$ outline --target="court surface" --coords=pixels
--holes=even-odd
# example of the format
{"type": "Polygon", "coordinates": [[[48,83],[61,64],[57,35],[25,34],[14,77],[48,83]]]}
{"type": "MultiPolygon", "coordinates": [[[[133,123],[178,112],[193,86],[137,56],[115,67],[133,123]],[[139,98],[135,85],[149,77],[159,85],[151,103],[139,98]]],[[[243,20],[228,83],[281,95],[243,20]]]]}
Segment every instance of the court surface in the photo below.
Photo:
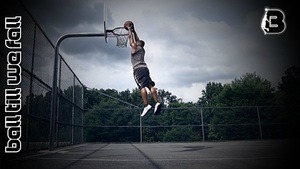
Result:
{"type": "Polygon", "coordinates": [[[297,168],[293,163],[293,157],[292,153],[298,152],[299,149],[294,146],[294,143],[289,140],[268,140],[264,141],[241,141],[219,142],[173,143],[88,143],[67,147],[59,148],[54,151],[43,150],[29,153],[17,159],[10,161],[9,168],[44,169],[123,169],[121,168],[130,169],[259,169],[290,168],[293,164],[293,168],[297,168]]]}

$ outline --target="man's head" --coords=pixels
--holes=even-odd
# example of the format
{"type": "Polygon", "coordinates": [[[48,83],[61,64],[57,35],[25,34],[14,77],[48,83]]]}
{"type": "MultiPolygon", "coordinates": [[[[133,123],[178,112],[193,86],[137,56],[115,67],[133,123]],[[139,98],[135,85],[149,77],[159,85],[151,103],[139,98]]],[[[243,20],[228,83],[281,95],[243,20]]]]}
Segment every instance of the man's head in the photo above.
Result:
{"type": "Polygon", "coordinates": [[[145,43],[143,40],[139,40],[138,42],[137,40],[137,45],[143,47],[144,47],[145,43]]]}

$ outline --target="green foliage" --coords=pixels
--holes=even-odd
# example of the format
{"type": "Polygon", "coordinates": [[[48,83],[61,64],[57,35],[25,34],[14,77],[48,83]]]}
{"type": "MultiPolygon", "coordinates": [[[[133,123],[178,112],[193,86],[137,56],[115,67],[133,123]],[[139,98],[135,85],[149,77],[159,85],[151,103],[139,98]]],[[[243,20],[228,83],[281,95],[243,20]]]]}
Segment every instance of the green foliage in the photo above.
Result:
{"type": "Polygon", "coordinates": [[[294,113],[298,111],[298,108],[292,109],[273,107],[271,106],[282,105],[293,99],[295,105],[294,98],[299,97],[299,68],[293,67],[288,69],[280,84],[277,91],[270,85],[272,83],[255,73],[248,73],[239,78],[235,79],[230,83],[224,84],[213,82],[208,83],[197,103],[186,103],[168,91],[162,90],[157,91],[164,108],[161,115],[157,116],[151,115],[151,109],[149,114],[140,119],[140,111],[142,110],[103,95],[102,93],[124,101],[142,108],[142,102],[139,89],[135,89],[131,91],[127,90],[120,92],[113,89],[95,89],[87,90],[85,87],[84,98],[84,106],[86,110],[84,117],[84,137],[85,141],[118,142],[124,142],[140,141],[140,133],[142,129],[142,139],[147,142],[174,141],[198,141],[202,140],[202,131],[206,140],[228,140],[251,139],[259,139],[261,134],[258,124],[258,114],[261,121],[261,128],[263,132],[263,138],[283,138],[293,135],[289,126],[293,126],[297,121],[294,113]],[[290,124],[286,128],[277,124],[290,124]],[[140,129],[140,122],[144,126],[140,129]],[[294,80],[298,85],[293,84],[294,80]],[[204,123],[202,127],[202,119],[204,123]]]}
{"type": "Polygon", "coordinates": [[[299,88],[300,84],[300,67],[293,66],[286,70],[285,74],[282,78],[282,82],[278,84],[279,93],[283,99],[280,100],[282,104],[297,105],[299,104],[300,96],[300,92],[299,88]]]}
{"type": "Polygon", "coordinates": [[[170,142],[182,142],[195,141],[199,141],[201,139],[200,132],[196,130],[192,127],[174,127],[170,130],[169,130],[164,134],[163,141],[170,142]]]}
{"type": "Polygon", "coordinates": [[[202,90],[202,97],[200,98],[199,99],[198,103],[199,105],[204,107],[205,106],[215,106],[217,104],[216,100],[216,96],[220,94],[223,89],[223,87],[221,83],[209,82],[206,87],[205,90],[202,90]]]}
{"type": "Polygon", "coordinates": [[[257,112],[255,107],[248,107],[250,108],[244,107],[238,107],[234,108],[227,108],[219,109],[215,110],[213,115],[208,126],[209,130],[208,138],[212,140],[228,140],[249,139],[255,139],[259,138],[259,132],[257,124],[257,112]]]}
{"type": "Polygon", "coordinates": [[[249,74],[251,73],[244,74],[240,79],[236,79],[229,84],[223,86],[223,90],[217,95],[216,99],[219,106],[258,106],[262,105],[264,106],[272,104],[274,101],[274,88],[271,87],[271,82],[267,81],[269,80],[264,79],[255,73],[249,74]]]}

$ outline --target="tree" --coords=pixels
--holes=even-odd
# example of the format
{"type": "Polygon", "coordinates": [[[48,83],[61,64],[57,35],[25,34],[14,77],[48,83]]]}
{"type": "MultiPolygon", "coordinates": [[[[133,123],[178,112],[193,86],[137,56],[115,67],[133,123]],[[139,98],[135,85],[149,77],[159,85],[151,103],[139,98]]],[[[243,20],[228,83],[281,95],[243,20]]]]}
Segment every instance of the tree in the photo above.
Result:
{"type": "MultiPolygon", "coordinates": [[[[257,109],[260,109],[261,122],[267,124],[262,129],[269,135],[264,134],[264,138],[278,138],[279,133],[286,133],[284,129],[279,129],[278,125],[269,125],[272,124],[290,124],[285,120],[295,116],[282,116],[280,113],[288,114],[286,108],[282,111],[275,107],[273,107],[276,93],[270,82],[255,73],[248,73],[230,83],[222,85],[221,83],[209,82],[206,87],[202,92],[202,96],[199,100],[197,105],[190,103],[186,103],[168,91],[162,90],[158,91],[165,108],[160,116],[145,116],[142,120],[142,131],[143,141],[196,141],[201,139],[202,135],[200,131],[202,130],[201,125],[203,119],[205,127],[205,138],[211,140],[255,139],[260,138],[258,123],[257,109]],[[208,109],[196,107],[198,105],[203,107],[208,106],[213,107],[208,109]],[[266,108],[259,108],[259,106],[270,106],[266,108]]],[[[102,141],[106,142],[113,141],[140,141],[140,128],[138,127],[140,123],[140,110],[99,93],[103,93],[137,106],[142,108],[142,103],[140,94],[140,90],[136,88],[131,91],[127,90],[120,92],[113,89],[99,89],[86,90],[85,95],[85,118],[84,116],[85,133],[84,137],[86,141],[102,141]]],[[[286,77],[279,88],[282,93],[292,93],[288,86],[293,84],[293,80],[286,80],[300,77],[293,72],[287,71],[286,77]]]]}
{"type": "Polygon", "coordinates": [[[222,92],[217,96],[217,103],[221,106],[259,106],[272,105],[274,101],[275,97],[275,89],[271,86],[271,82],[261,77],[255,73],[247,73],[240,78],[241,79],[236,79],[229,84],[224,85],[223,88],[222,92]]]}
{"type": "Polygon", "coordinates": [[[192,127],[175,127],[165,132],[164,136],[163,141],[171,142],[178,141],[180,142],[185,141],[199,141],[201,139],[199,131],[196,130],[192,127]]]}
{"type": "Polygon", "coordinates": [[[232,108],[227,108],[219,109],[214,112],[209,124],[209,138],[218,140],[229,139],[241,139],[241,135],[243,139],[253,139],[259,137],[258,130],[254,130],[252,125],[244,126],[240,124],[257,124],[257,114],[255,108],[233,108],[236,106],[259,106],[272,105],[275,97],[274,90],[268,80],[264,79],[255,73],[248,73],[244,75],[239,79],[236,79],[229,84],[225,84],[222,91],[216,97],[215,95],[217,106],[228,106],[232,108]]]}
{"type": "Polygon", "coordinates": [[[285,71],[285,75],[281,78],[282,82],[279,83],[278,88],[282,98],[280,98],[280,102],[282,102],[282,104],[297,105],[298,105],[300,97],[300,67],[292,66],[285,71]]]}
{"type": "Polygon", "coordinates": [[[171,95],[173,94],[169,92],[162,89],[163,90],[159,89],[161,90],[158,90],[158,95],[161,103],[163,103],[163,106],[166,107],[170,105],[170,104],[177,103],[181,102],[181,99],[178,99],[177,96],[173,95],[171,95]]]}
{"type": "Polygon", "coordinates": [[[281,114],[280,121],[286,123],[284,124],[288,124],[286,130],[285,128],[285,133],[287,133],[290,137],[297,138],[298,136],[296,129],[298,128],[299,119],[299,110],[300,88],[300,67],[298,66],[292,66],[285,71],[285,75],[281,78],[282,82],[279,83],[278,88],[277,98],[279,104],[285,106],[283,111],[284,113],[285,114],[281,114]]]}
{"type": "Polygon", "coordinates": [[[221,83],[209,82],[206,86],[205,90],[202,90],[202,97],[199,98],[198,103],[201,106],[212,106],[216,104],[216,96],[218,96],[223,89],[223,87],[221,83]]]}

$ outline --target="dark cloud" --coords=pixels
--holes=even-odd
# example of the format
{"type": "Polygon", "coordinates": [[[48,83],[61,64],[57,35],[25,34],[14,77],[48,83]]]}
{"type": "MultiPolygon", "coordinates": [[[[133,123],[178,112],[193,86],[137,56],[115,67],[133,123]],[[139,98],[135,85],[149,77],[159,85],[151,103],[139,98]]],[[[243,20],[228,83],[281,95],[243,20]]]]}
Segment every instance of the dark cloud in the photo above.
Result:
{"type": "Polygon", "coordinates": [[[33,14],[36,19],[43,24],[50,25],[59,28],[57,29],[62,29],[71,28],[77,25],[85,23],[90,24],[103,22],[103,3],[91,0],[83,0],[85,1],[79,0],[21,0],[25,5],[33,14]]]}
{"type": "MultiPolygon", "coordinates": [[[[253,1],[228,0],[224,1],[214,0],[174,0],[170,1],[154,0],[104,0],[109,8],[108,15],[109,29],[129,19],[134,21],[141,39],[146,40],[146,61],[150,69],[151,74],[159,86],[171,88],[182,94],[186,88],[193,89],[204,86],[209,82],[229,82],[243,74],[256,72],[269,80],[278,81],[288,67],[293,65],[296,57],[297,47],[293,40],[298,39],[295,12],[292,7],[297,5],[292,3],[284,4],[280,1],[271,0],[253,1]],[[286,13],[287,30],[281,35],[265,36],[259,26],[266,6],[280,8],[286,13]]],[[[76,69],[81,66],[82,70],[77,70],[87,84],[91,83],[95,87],[115,86],[134,83],[131,77],[130,54],[130,48],[120,49],[115,46],[115,39],[109,39],[109,44],[105,43],[103,38],[82,38],[66,40],[60,48],[68,56],[70,66],[76,69]],[[127,76],[122,84],[117,83],[111,79],[123,79],[125,70],[127,76]],[[96,79],[90,72],[99,72],[96,79]],[[112,77],[103,83],[102,78],[112,77]]],[[[103,5],[101,1],[93,0],[22,0],[34,17],[54,44],[60,36],[67,33],[82,32],[103,32],[103,5]]],[[[189,94],[194,95],[202,89],[189,94]]],[[[133,88],[136,86],[126,86],[126,88],[133,88]]]]}
{"type": "Polygon", "coordinates": [[[103,7],[103,2],[100,1],[88,0],[35,0],[21,0],[24,5],[32,15],[33,17],[45,32],[51,41],[54,45],[60,36],[68,33],[89,32],[103,31],[103,20],[104,16],[103,7]]]}
{"type": "Polygon", "coordinates": [[[61,50],[67,54],[77,58],[77,59],[82,60],[82,59],[86,60],[93,59],[97,61],[102,64],[124,62],[122,61],[128,60],[129,52],[130,52],[128,48],[118,48],[116,45],[115,39],[109,39],[107,44],[104,42],[104,38],[103,37],[97,38],[93,37],[95,38],[81,38],[66,40],[63,45],[62,43],[61,50]]]}
{"type": "MultiPolygon", "coordinates": [[[[28,10],[29,10],[50,39],[54,45],[61,35],[62,36],[66,34],[73,33],[103,33],[103,27],[104,11],[103,13],[104,6],[102,1],[86,0],[21,0],[28,10]]],[[[121,56],[128,53],[125,51],[116,49],[115,44],[115,40],[109,38],[109,44],[104,43],[104,37],[94,37],[90,38],[72,38],[64,40],[61,46],[61,50],[67,54],[76,57],[79,59],[92,59],[85,56],[92,56],[97,58],[97,60],[103,64],[111,62],[117,62],[127,58],[121,56]],[[90,54],[94,52],[94,56],[90,54]]],[[[113,23],[112,19],[109,20],[113,23]]],[[[108,17],[111,18],[110,14],[108,17]]]]}

